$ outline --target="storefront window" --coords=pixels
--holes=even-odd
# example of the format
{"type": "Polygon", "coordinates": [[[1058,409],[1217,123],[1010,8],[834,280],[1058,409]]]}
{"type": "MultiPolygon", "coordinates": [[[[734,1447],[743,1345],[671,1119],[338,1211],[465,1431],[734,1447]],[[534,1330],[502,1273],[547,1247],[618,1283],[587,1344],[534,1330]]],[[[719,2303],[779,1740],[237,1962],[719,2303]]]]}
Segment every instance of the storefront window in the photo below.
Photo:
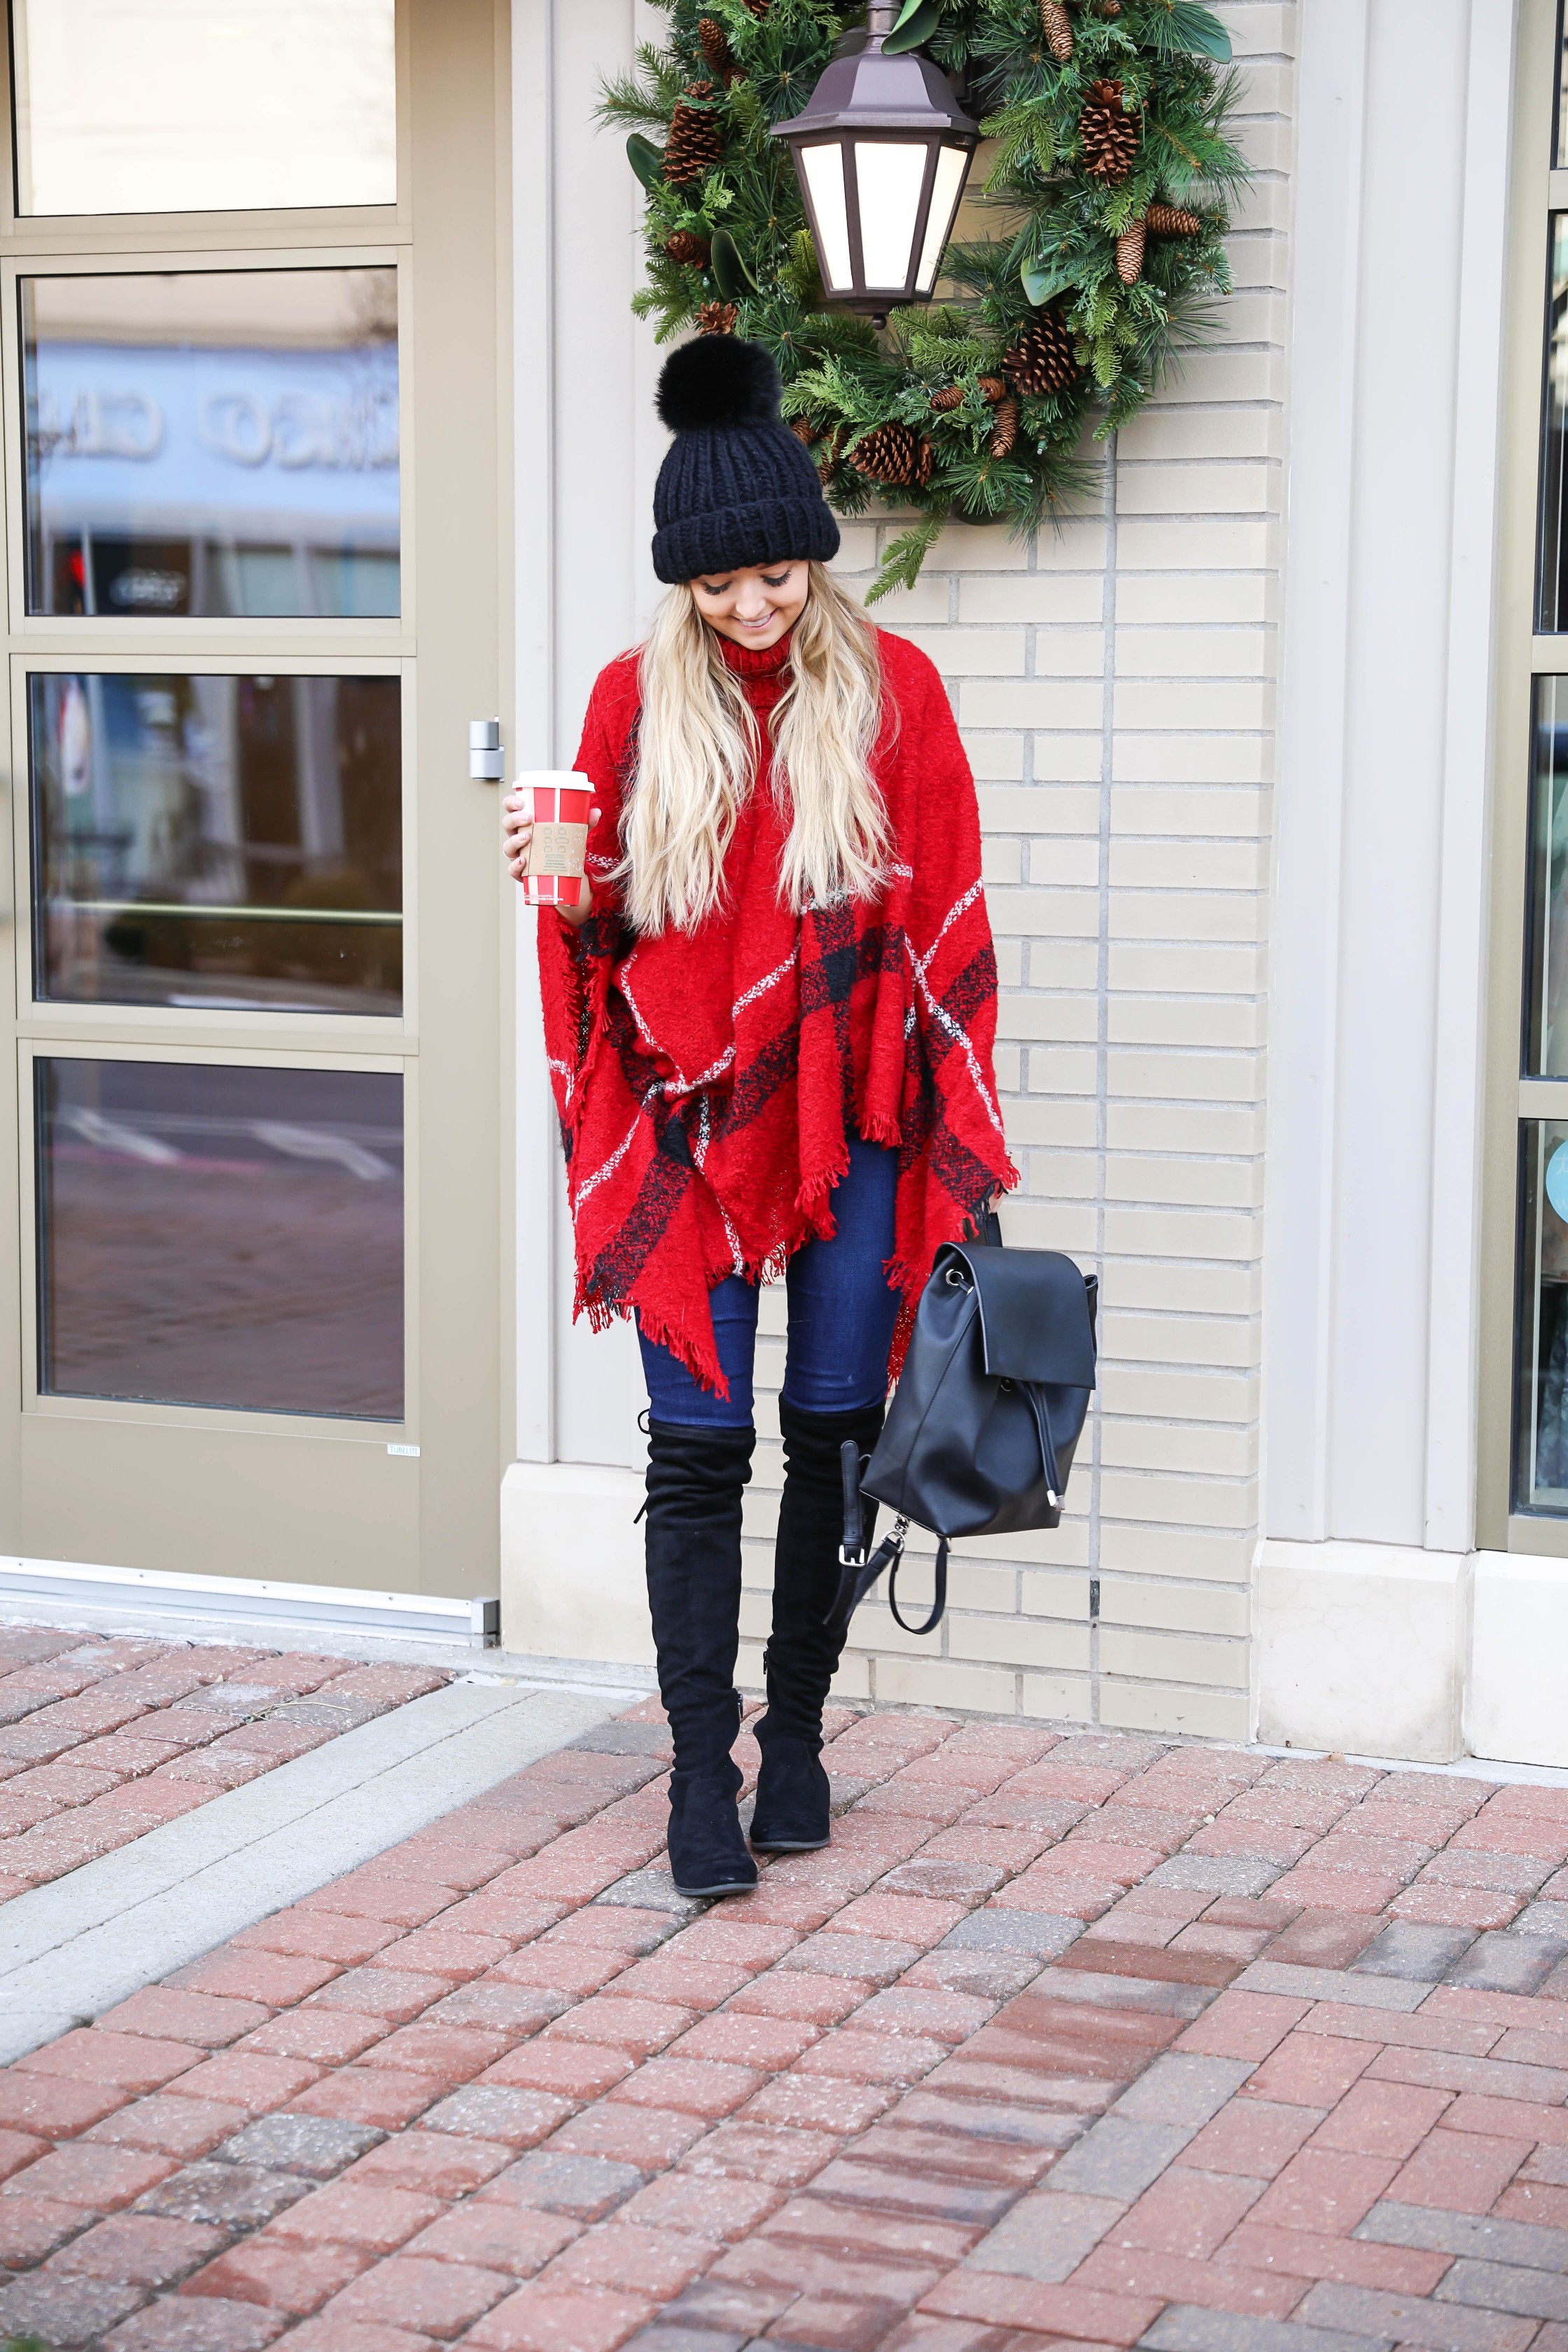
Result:
{"type": "Polygon", "coordinates": [[[400,613],[400,509],[396,270],[389,268],[32,277],[21,281],[21,311],[26,413],[27,606],[32,614],[128,617],[376,617],[400,613]]]}
{"type": "Polygon", "coordinates": [[[1557,214],[1552,219],[1548,329],[1543,387],[1536,628],[1542,635],[1568,631],[1568,215],[1557,214]]]}
{"type": "Polygon", "coordinates": [[[394,1015],[402,1011],[401,687],[397,677],[192,676],[99,672],[35,674],[28,681],[34,848],[34,991],[40,1001],[394,1015]]]}
{"type": "Polygon", "coordinates": [[[1531,810],[1531,862],[1527,950],[1523,1074],[1531,1076],[1568,1076],[1568,677],[1539,676],[1534,680],[1531,810]]]}
{"type": "Polygon", "coordinates": [[[39,1390],[50,1394],[398,1421],[404,1399],[403,1081],[398,1074],[49,1056],[37,1064],[39,1390]]]}
{"type": "Polygon", "coordinates": [[[1568,1513],[1568,1122],[1536,1119],[1521,1123],[1521,1242],[1516,1381],[1514,1506],[1521,1510],[1568,1513]]]}
{"type": "Polygon", "coordinates": [[[394,0],[13,0],[16,198],[21,215],[46,215],[386,205],[396,199],[394,0]]]}

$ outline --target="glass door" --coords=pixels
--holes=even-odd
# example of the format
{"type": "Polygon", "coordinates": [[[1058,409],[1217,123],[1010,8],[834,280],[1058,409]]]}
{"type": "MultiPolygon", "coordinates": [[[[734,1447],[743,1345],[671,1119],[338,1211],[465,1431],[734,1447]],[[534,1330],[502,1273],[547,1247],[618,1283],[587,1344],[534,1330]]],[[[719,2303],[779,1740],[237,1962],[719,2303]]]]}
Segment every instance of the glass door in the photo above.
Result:
{"type": "Polygon", "coordinates": [[[504,19],[484,0],[151,0],[107,12],[94,0],[11,0],[10,198],[0,211],[0,383],[4,395],[9,807],[0,901],[15,914],[3,979],[13,1067],[0,1093],[4,1323],[19,1339],[0,1387],[0,1549],[36,1558],[463,1594],[493,1589],[501,1456],[500,910],[495,786],[468,780],[467,721],[500,709],[497,91],[504,19]]]}

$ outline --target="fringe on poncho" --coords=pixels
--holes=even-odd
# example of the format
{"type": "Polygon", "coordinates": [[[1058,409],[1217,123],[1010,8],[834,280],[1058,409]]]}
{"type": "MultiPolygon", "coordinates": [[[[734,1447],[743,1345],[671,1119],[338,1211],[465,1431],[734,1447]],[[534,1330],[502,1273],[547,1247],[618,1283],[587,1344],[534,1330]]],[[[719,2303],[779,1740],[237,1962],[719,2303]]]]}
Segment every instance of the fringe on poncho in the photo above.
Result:
{"type": "Polygon", "coordinates": [[[979,817],[973,782],[941,679],[928,658],[908,642],[878,630],[885,718],[873,763],[894,839],[889,884],[879,899],[811,906],[798,918],[778,898],[778,873],[789,821],[775,803],[768,749],[770,715],[788,682],[789,640],[761,653],[721,641],[760,719],[763,761],[725,857],[725,903],[693,932],[636,937],[613,886],[624,794],[635,769],[639,670],[635,654],[609,665],[595,685],[575,767],[592,780],[601,814],[587,852],[596,910],[580,930],[542,908],[537,929],[546,1047],[565,1152],[576,1252],[575,1308],[599,1327],[629,1311],[706,1386],[727,1395],[713,1335],[708,1292],[730,1274],[769,1279],[811,1238],[833,1234],[832,1187],[847,1171],[849,1134],[899,1150],[895,1251],[886,1273],[901,1297],[889,1377],[896,1378],[935,1251],[973,1232],[989,1197],[1018,1181],[1005,1146],[993,1067],[997,974],[981,879],[979,817]]]}

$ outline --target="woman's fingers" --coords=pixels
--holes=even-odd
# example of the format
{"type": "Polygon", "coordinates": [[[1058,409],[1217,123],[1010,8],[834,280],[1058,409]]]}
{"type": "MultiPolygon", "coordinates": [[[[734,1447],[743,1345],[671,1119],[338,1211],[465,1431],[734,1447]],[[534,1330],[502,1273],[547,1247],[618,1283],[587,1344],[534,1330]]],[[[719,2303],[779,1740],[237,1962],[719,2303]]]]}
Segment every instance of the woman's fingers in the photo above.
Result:
{"type": "Polygon", "coordinates": [[[514,879],[521,881],[526,874],[529,847],[532,828],[531,817],[523,806],[521,793],[509,797],[503,806],[503,857],[514,879]]]}
{"type": "MultiPolygon", "coordinates": [[[[503,832],[503,858],[514,878],[521,881],[525,877],[532,827],[532,818],[526,805],[527,795],[523,788],[518,787],[502,803],[503,832]]],[[[592,805],[589,814],[589,831],[598,824],[602,812],[597,805],[592,805]]]]}

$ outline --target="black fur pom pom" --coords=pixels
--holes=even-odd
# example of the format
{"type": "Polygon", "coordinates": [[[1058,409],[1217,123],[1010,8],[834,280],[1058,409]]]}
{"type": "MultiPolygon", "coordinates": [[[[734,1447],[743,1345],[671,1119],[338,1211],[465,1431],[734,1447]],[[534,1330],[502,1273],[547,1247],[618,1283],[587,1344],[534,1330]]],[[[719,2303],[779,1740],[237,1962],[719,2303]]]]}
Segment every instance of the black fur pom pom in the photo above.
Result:
{"type": "Polygon", "coordinates": [[[778,420],[780,381],[772,358],[762,345],[728,335],[702,335],[677,349],[666,362],[659,379],[657,405],[661,421],[675,434],[705,426],[730,426],[778,420]]]}

